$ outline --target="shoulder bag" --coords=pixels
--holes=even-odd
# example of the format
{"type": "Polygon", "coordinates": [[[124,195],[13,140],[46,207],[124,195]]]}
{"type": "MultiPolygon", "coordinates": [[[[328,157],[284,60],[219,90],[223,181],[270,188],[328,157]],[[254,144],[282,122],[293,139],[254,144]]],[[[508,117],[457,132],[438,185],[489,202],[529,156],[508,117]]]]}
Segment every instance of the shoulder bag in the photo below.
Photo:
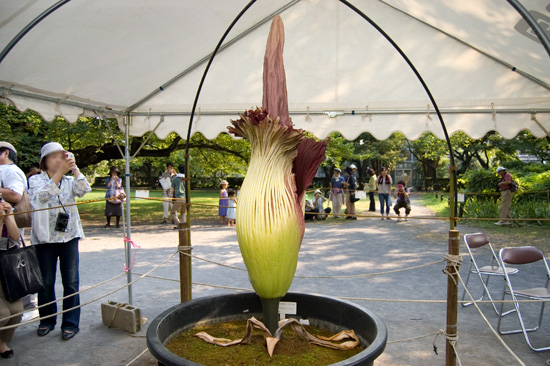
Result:
{"type": "MultiPolygon", "coordinates": [[[[0,278],[5,297],[10,302],[18,300],[27,295],[39,292],[44,289],[43,280],[38,260],[35,246],[26,246],[22,237],[22,247],[17,247],[9,248],[0,254],[0,278]]],[[[3,231],[2,236],[5,236],[3,231]]]]}

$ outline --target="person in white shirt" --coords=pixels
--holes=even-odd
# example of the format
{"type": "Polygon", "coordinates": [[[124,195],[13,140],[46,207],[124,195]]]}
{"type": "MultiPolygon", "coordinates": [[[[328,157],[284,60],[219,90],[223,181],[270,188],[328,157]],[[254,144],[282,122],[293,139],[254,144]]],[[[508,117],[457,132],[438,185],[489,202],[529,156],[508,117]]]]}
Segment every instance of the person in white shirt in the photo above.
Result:
{"type": "Polygon", "coordinates": [[[79,288],[79,252],[78,248],[79,240],[85,238],[77,206],[74,205],[77,197],[82,197],[92,190],[85,177],[78,168],[72,154],[68,152],[58,143],[51,142],[44,145],[41,150],[41,167],[44,172],[29,179],[29,193],[33,209],[48,209],[33,212],[32,219],[31,241],[36,248],[39,263],[43,278],[45,289],[38,293],[39,312],[41,319],[37,332],[38,336],[45,336],[55,328],[57,320],[53,314],[57,313],[57,309],[55,285],[58,262],[61,275],[64,295],[69,296],[63,300],[63,310],[73,309],[62,314],[62,340],[71,340],[79,330],[80,314],[80,308],[72,309],[80,305],[79,288]],[[72,171],[72,176],[65,175],[72,171]]]}
{"type": "MultiPolygon", "coordinates": [[[[0,193],[5,201],[9,202],[13,206],[21,201],[24,193],[27,189],[27,180],[26,176],[23,172],[17,165],[17,152],[14,146],[10,143],[4,141],[0,141],[0,193]]],[[[37,294],[24,296],[22,300],[25,310],[33,310],[24,313],[22,321],[26,321],[37,316],[39,311],[36,310],[37,302],[37,294]]],[[[22,237],[24,233],[24,228],[19,229],[22,237]]]]}
{"type": "Polygon", "coordinates": [[[17,161],[17,152],[13,145],[7,142],[0,141],[0,192],[2,195],[3,199],[13,205],[18,203],[22,198],[27,186],[27,182],[26,177],[22,170],[16,165],[17,161]]]}

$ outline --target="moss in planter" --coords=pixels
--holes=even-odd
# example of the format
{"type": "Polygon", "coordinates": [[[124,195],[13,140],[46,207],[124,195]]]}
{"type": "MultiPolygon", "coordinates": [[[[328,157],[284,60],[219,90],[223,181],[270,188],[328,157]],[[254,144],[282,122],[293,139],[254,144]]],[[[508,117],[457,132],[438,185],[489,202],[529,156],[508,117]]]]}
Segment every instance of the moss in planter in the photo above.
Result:
{"type": "MultiPolygon", "coordinates": [[[[282,339],[277,345],[272,360],[268,356],[263,335],[258,330],[254,334],[252,343],[248,345],[238,345],[227,347],[222,347],[210,344],[194,336],[197,332],[204,331],[215,337],[221,337],[231,339],[238,339],[243,336],[246,326],[246,321],[236,321],[198,327],[180,334],[172,338],[166,345],[171,352],[191,361],[208,366],[259,366],[264,365],[277,366],[328,365],[342,361],[355,355],[362,351],[364,347],[358,347],[352,350],[335,350],[313,345],[299,338],[289,327],[284,329],[282,339]]],[[[330,332],[321,329],[308,326],[307,331],[314,335],[332,336],[330,332]]]]}

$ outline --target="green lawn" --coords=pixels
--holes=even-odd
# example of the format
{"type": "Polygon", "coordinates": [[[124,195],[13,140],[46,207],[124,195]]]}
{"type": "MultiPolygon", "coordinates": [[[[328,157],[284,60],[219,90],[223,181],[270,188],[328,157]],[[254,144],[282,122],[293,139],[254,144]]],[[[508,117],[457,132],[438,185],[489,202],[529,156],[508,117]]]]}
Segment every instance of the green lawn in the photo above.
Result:
{"type": "MultiPolygon", "coordinates": [[[[132,223],[141,224],[152,224],[160,222],[162,218],[163,209],[162,202],[158,201],[136,199],[132,199],[131,204],[131,215],[132,223]]],[[[86,223],[103,223],[105,220],[104,214],[105,202],[96,202],[84,204],[79,206],[79,210],[82,220],[86,223]]],[[[218,205],[218,191],[197,190],[191,192],[191,199],[192,203],[212,204],[218,205]]],[[[208,207],[196,205],[191,211],[191,219],[202,220],[217,219],[217,207],[208,207]]],[[[90,200],[101,199],[105,197],[105,189],[94,189],[84,197],[83,200],[90,200]]],[[[161,198],[163,193],[159,190],[149,190],[149,197],[161,198]]],[[[135,196],[135,191],[131,191],[131,196],[135,196]]]]}
{"type": "MultiPolygon", "coordinates": [[[[513,226],[498,226],[494,225],[494,221],[460,221],[457,227],[458,231],[462,227],[476,228],[488,235],[496,248],[501,248],[507,246],[520,246],[531,245],[537,247],[547,254],[550,253],[550,226],[546,225],[540,225],[535,222],[525,222],[517,221],[513,226]]],[[[442,201],[431,194],[422,194],[417,202],[419,204],[427,207],[433,210],[437,216],[449,216],[449,210],[447,196],[442,201]]]]}

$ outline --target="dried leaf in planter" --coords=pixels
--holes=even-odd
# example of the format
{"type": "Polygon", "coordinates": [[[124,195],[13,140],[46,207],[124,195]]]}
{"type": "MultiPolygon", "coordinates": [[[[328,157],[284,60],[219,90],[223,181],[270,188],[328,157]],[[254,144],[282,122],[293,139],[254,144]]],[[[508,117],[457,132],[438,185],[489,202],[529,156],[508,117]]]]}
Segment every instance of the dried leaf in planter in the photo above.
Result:
{"type": "Polygon", "coordinates": [[[356,348],[360,343],[358,338],[353,330],[344,330],[330,337],[317,336],[311,335],[298,320],[293,318],[281,320],[274,336],[270,332],[265,325],[254,317],[251,317],[247,322],[245,333],[241,339],[233,340],[214,337],[205,332],[200,332],[194,335],[209,343],[224,347],[242,344],[250,344],[252,339],[254,329],[261,330],[265,338],[269,356],[272,358],[275,348],[282,336],[283,329],[290,325],[293,331],[305,341],[323,347],[339,350],[348,350],[356,348]],[[341,343],[337,343],[350,338],[352,340],[341,343]]]}

